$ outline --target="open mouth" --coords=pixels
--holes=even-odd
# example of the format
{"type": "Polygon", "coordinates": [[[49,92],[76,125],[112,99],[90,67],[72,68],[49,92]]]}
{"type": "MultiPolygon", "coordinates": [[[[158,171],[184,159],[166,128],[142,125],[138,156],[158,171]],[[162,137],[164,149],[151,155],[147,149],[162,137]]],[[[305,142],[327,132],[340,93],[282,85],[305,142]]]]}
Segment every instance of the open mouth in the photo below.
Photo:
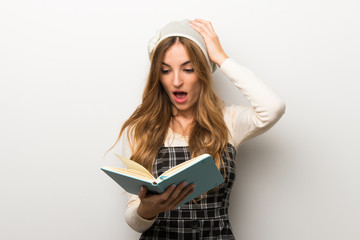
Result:
{"type": "Polygon", "coordinates": [[[181,91],[175,91],[173,92],[174,100],[178,103],[182,103],[186,101],[188,94],[187,92],[181,91]]]}

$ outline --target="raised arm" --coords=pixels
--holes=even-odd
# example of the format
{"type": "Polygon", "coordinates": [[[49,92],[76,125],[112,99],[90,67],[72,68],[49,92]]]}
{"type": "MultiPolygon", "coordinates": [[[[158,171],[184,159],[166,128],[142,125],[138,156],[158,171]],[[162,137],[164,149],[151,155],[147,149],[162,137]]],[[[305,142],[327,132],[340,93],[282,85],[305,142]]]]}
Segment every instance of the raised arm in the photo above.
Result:
{"type": "Polygon", "coordinates": [[[233,106],[225,108],[224,117],[233,139],[234,146],[237,147],[247,140],[263,133],[272,127],[281,117],[285,111],[285,102],[269,87],[260,79],[258,78],[249,70],[237,63],[232,59],[228,58],[223,63],[220,69],[233,83],[250,102],[251,106],[233,106]]]}
{"type": "Polygon", "coordinates": [[[281,117],[285,111],[285,104],[282,100],[271,88],[266,85],[249,70],[235,62],[233,59],[228,58],[220,43],[219,39],[212,26],[211,22],[200,19],[196,19],[190,22],[190,26],[201,34],[206,44],[208,53],[212,61],[216,63],[225,74],[250,102],[251,106],[235,106],[225,109],[224,117],[232,136],[234,146],[238,146],[247,140],[264,132],[273,126],[281,117]]]}

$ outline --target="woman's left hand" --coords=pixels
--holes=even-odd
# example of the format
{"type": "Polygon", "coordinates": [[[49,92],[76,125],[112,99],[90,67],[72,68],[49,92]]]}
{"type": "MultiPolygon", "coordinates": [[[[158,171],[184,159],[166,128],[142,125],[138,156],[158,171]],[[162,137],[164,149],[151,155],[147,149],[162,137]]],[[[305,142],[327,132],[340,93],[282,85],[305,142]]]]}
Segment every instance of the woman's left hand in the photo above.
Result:
{"type": "Polygon", "coordinates": [[[219,39],[212,26],[211,22],[206,20],[200,19],[196,19],[194,20],[190,20],[190,26],[195,30],[200,33],[204,40],[207,47],[207,49],[210,59],[219,66],[228,58],[221,45],[219,39]]]}

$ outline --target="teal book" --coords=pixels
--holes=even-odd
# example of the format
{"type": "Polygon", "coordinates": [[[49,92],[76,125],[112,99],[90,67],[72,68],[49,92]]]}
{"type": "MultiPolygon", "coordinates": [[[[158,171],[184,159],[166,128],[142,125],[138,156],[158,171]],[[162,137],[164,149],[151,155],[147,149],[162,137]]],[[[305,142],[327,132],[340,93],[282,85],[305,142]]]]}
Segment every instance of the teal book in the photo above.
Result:
{"type": "Polygon", "coordinates": [[[163,193],[167,188],[173,184],[177,185],[184,181],[190,184],[195,184],[194,192],[189,195],[179,206],[184,204],[218,186],[223,183],[224,180],[222,175],[215,164],[213,157],[208,154],[203,154],[190,160],[184,162],[166,171],[157,178],[154,178],[152,174],[140,164],[115,154],[124,164],[127,168],[105,167],[100,168],[127,192],[137,195],[142,185],[145,186],[149,192],[156,193],[163,193]]]}

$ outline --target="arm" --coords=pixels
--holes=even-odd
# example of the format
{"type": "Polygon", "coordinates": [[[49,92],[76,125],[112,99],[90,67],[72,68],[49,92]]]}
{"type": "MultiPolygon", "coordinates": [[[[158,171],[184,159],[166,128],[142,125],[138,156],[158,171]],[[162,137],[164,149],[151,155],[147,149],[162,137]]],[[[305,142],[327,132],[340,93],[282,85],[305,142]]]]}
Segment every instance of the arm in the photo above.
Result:
{"type": "Polygon", "coordinates": [[[161,194],[154,194],[148,195],[146,192],[146,188],[142,187],[138,195],[128,194],[129,198],[125,214],[125,219],[129,226],[139,233],[143,232],[150,228],[155,221],[159,213],[167,211],[172,210],[180,204],[189,194],[193,192],[194,184],[189,184],[188,187],[186,181],[177,186],[173,185],[169,187],[166,191],[161,194]]]}
{"type": "Polygon", "coordinates": [[[245,141],[264,132],[273,126],[278,121],[285,111],[285,103],[268,87],[250,71],[232,60],[228,58],[221,45],[218,37],[209,21],[200,19],[196,19],[193,21],[189,21],[191,26],[202,35],[206,44],[209,55],[212,61],[216,63],[225,74],[245,96],[249,101],[251,105],[250,107],[242,106],[232,107],[225,110],[224,117],[233,139],[233,143],[236,147],[245,141]]]}
{"type": "MultiPolygon", "coordinates": [[[[125,220],[130,227],[136,231],[141,233],[142,232],[146,231],[154,222],[156,218],[150,219],[150,220],[142,218],[137,212],[138,207],[140,203],[140,198],[136,195],[131,194],[127,193],[128,199],[124,217],[125,217],[125,220]]],[[[126,130],[125,130],[121,137],[122,143],[122,149],[121,147],[122,152],[121,155],[129,159],[130,159],[131,153],[131,148],[128,140],[126,136],[126,130]]]]}
{"type": "Polygon", "coordinates": [[[222,71],[234,84],[250,102],[251,106],[232,106],[226,109],[224,113],[224,117],[233,138],[234,147],[237,147],[247,140],[263,133],[272,127],[281,117],[285,111],[285,104],[282,100],[271,88],[266,85],[250,71],[237,63],[228,57],[223,63],[220,68],[222,71]]]}
{"type": "MultiPolygon", "coordinates": [[[[147,191],[145,187],[142,187],[139,192],[138,195],[128,194],[129,198],[128,199],[127,207],[125,213],[125,219],[129,226],[136,231],[141,233],[145,231],[152,226],[156,218],[159,213],[171,210],[178,206],[188,195],[192,193],[195,186],[193,183],[188,185],[184,182],[177,185],[178,186],[173,185],[166,189],[163,193],[159,194],[147,194],[147,191]]],[[[122,139],[122,149],[124,156],[129,158],[131,155],[131,150],[129,142],[125,134],[123,134],[122,139]]]]}
{"type": "Polygon", "coordinates": [[[127,193],[128,197],[128,201],[124,216],[127,223],[132,229],[136,231],[141,233],[145,231],[152,226],[156,219],[156,217],[152,219],[149,220],[141,217],[137,212],[137,210],[140,204],[140,200],[138,196],[136,195],[131,194],[127,193]]]}

